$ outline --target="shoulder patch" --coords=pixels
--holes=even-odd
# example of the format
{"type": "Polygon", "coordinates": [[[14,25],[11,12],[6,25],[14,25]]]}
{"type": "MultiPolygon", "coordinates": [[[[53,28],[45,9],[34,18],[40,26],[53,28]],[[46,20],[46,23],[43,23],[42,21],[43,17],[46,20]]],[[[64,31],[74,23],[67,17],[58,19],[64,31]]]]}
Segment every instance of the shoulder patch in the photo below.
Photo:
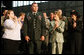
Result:
{"type": "Polygon", "coordinates": [[[40,21],[42,17],[42,16],[40,14],[38,17],[40,21]]]}

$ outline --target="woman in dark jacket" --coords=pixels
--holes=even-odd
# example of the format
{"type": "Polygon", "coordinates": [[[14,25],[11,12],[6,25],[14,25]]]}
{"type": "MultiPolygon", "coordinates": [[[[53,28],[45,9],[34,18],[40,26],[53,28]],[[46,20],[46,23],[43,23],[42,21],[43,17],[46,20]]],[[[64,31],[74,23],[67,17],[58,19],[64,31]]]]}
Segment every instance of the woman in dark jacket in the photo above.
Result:
{"type": "Polygon", "coordinates": [[[71,21],[68,22],[68,32],[69,36],[68,36],[70,41],[70,45],[71,49],[70,47],[71,51],[70,49],[71,54],[81,54],[81,49],[82,45],[81,47],[82,42],[81,44],[82,40],[82,27],[83,29],[82,25],[82,21],[79,20],[79,16],[77,12],[75,11],[71,13],[71,21]]]}

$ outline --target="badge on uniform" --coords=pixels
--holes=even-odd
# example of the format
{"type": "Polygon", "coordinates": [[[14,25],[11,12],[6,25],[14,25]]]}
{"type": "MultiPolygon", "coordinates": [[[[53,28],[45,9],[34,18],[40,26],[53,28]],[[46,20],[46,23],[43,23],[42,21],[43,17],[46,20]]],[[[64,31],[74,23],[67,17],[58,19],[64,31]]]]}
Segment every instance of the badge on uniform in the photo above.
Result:
{"type": "Polygon", "coordinates": [[[29,15],[27,19],[30,20],[31,20],[31,17],[29,15]]]}
{"type": "Polygon", "coordinates": [[[42,17],[41,16],[40,14],[38,17],[40,21],[42,17]]]}

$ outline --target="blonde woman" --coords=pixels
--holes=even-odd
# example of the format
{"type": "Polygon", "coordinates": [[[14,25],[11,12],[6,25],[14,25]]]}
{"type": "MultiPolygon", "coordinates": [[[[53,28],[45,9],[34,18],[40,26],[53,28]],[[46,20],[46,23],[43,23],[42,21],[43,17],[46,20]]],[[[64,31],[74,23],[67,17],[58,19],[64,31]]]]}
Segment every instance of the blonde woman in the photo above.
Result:
{"type": "Polygon", "coordinates": [[[14,11],[12,10],[8,10],[7,14],[6,15],[6,19],[4,23],[4,27],[5,29],[4,33],[2,37],[4,46],[3,53],[6,54],[18,54],[19,43],[21,39],[20,34],[20,30],[22,25],[20,21],[18,19],[17,21],[17,17],[14,15],[14,11]]]}
{"type": "Polygon", "coordinates": [[[54,19],[51,23],[50,31],[52,34],[51,38],[50,36],[50,41],[52,44],[52,54],[62,54],[63,42],[64,42],[63,35],[64,30],[65,22],[61,21],[58,15],[58,12],[56,10],[54,14],[54,19]]]}

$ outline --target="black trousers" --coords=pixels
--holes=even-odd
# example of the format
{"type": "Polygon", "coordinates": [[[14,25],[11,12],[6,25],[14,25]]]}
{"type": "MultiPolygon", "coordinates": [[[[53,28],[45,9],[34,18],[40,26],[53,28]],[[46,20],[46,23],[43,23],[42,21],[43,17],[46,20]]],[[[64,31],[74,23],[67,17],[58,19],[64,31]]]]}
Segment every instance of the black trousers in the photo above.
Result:
{"type": "Polygon", "coordinates": [[[29,41],[29,49],[28,47],[29,51],[29,54],[41,54],[41,47],[42,41],[38,40],[34,40],[36,41],[29,41]]]}
{"type": "Polygon", "coordinates": [[[71,44],[71,53],[74,54],[81,54],[82,52],[82,43],[81,42],[83,41],[79,40],[73,40],[73,42],[71,44]]]}
{"type": "Polygon", "coordinates": [[[78,33],[74,33],[72,37],[73,37],[70,43],[71,45],[71,53],[74,54],[81,54],[82,52],[82,34],[78,33]]]}
{"type": "Polygon", "coordinates": [[[1,51],[2,54],[19,54],[18,49],[19,49],[19,45],[20,41],[11,40],[7,39],[2,39],[2,44],[3,48],[2,46],[3,49],[1,51]]]}

